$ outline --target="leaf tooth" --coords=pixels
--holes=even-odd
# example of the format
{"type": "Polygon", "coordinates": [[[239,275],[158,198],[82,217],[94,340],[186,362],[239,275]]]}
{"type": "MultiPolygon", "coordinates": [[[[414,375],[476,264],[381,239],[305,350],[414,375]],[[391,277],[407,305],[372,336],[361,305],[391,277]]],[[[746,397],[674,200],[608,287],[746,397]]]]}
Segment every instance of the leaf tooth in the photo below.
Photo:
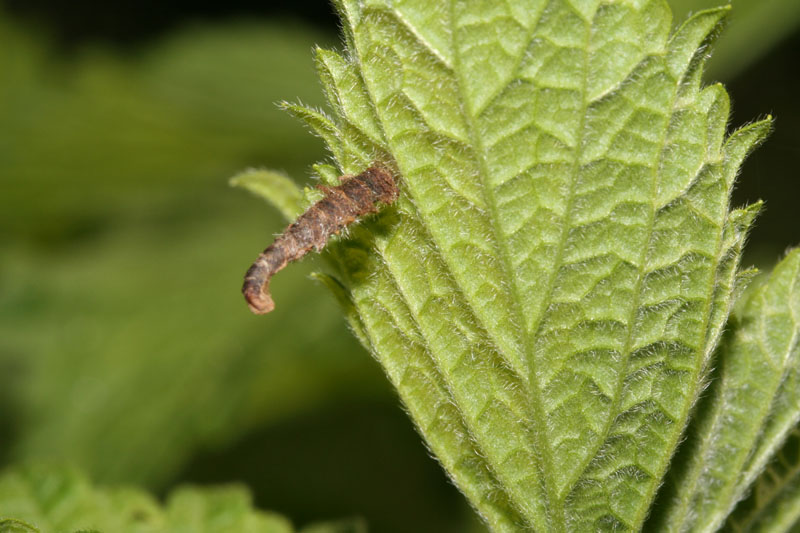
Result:
{"type": "Polygon", "coordinates": [[[318,177],[325,183],[331,185],[339,185],[339,178],[343,173],[336,167],[329,164],[318,163],[311,166],[318,177]]]}
{"type": "Polygon", "coordinates": [[[681,25],[669,41],[666,63],[670,73],[676,80],[683,80],[687,75],[691,75],[695,71],[701,71],[706,59],[706,49],[716,38],[726,17],[731,9],[730,5],[717,8],[700,11],[689,18],[681,25]]]}
{"type": "Polygon", "coordinates": [[[343,114],[339,90],[336,84],[335,78],[331,68],[328,63],[334,62],[339,56],[337,53],[317,46],[314,51],[314,55],[316,70],[323,87],[323,90],[328,101],[332,108],[339,114],[343,114]]]}
{"type": "Polygon", "coordinates": [[[766,118],[742,127],[731,134],[726,141],[723,148],[724,176],[729,188],[735,179],[741,165],[748,154],[757,146],[766,139],[772,129],[773,121],[772,115],[766,118]]]}
{"type": "Polygon", "coordinates": [[[730,98],[724,87],[720,84],[714,84],[703,89],[700,95],[700,102],[704,106],[706,114],[706,140],[705,144],[706,160],[717,161],[721,157],[720,148],[724,142],[728,120],[730,115],[730,98]]]}
{"type": "Polygon", "coordinates": [[[365,137],[361,131],[351,126],[345,122],[342,129],[334,123],[333,119],[323,112],[302,105],[283,102],[281,106],[292,115],[306,123],[316,134],[322,138],[335,158],[339,163],[343,170],[362,170],[380,154],[384,153],[384,150],[365,137]]]}
{"type": "Polygon", "coordinates": [[[325,142],[331,152],[338,161],[342,162],[348,160],[345,156],[343,144],[341,140],[341,134],[338,128],[330,118],[320,111],[312,109],[303,105],[284,102],[280,106],[295,117],[302,121],[325,142]]]}
{"type": "Polygon", "coordinates": [[[358,129],[360,134],[370,139],[374,143],[380,145],[385,144],[382,131],[379,125],[373,104],[370,100],[360,74],[352,63],[338,53],[318,47],[315,54],[316,66],[328,100],[331,105],[341,117],[358,129]]]}
{"type": "Polygon", "coordinates": [[[720,251],[719,264],[713,294],[704,354],[704,368],[708,368],[708,363],[718,343],[725,324],[738,295],[746,278],[739,278],[737,270],[745,241],[753,222],[761,210],[764,203],[760,201],[741,209],[736,209],[730,212],[727,218],[723,235],[723,245],[720,251]]]}

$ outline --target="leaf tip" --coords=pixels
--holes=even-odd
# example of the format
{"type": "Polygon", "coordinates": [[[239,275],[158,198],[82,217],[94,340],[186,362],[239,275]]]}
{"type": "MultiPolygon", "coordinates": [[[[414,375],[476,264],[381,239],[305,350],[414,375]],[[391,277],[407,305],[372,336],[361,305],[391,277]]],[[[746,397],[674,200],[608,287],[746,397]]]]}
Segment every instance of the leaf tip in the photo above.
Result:
{"type": "Polygon", "coordinates": [[[667,62],[671,74],[677,79],[683,79],[692,73],[701,71],[708,57],[707,48],[714,42],[721,32],[732,8],[730,4],[728,5],[699,11],[688,18],[674,33],[670,40],[667,62]]]}

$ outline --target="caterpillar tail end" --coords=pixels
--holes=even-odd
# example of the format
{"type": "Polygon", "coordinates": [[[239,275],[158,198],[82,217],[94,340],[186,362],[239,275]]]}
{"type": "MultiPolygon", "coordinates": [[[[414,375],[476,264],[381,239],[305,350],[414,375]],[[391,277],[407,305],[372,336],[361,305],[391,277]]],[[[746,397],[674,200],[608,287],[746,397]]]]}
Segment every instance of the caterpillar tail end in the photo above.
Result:
{"type": "Polygon", "coordinates": [[[275,304],[269,292],[268,284],[253,284],[250,280],[246,280],[242,290],[244,296],[250,309],[254,314],[261,315],[269,313],[275,308],[275,304]]]}

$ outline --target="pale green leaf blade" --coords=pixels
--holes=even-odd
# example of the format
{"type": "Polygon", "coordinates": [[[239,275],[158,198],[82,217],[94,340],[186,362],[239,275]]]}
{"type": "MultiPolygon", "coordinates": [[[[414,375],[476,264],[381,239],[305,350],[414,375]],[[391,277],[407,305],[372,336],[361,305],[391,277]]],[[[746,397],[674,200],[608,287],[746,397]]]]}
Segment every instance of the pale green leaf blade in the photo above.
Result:
{"type": "Polygon", "coordinates": [[[57,531],[69,532],[94,530],[106,532],[189,533],[222,533],[234,531],[244,533],[292,533],[294,529],[288,520],[276,514],[254,510],[249,494],[243,487],[235,486],[202,488],[186,487],[172,492],[162,508],[151,495],[137,489],[121,487],[101,488],[92,486],[84,476],[74,470],[34,465],[5,470],[0,477],[0,517],[8,517],[44,532],[57,531]]]}
{"type": "Polygon", "coordinates": [[[334,116],[295,111],[331,140],[329,147],[343,172],[358,173],[377,157],[397,168],[403,194],[395,206],[359,226],[327,253],[349,297],[370,350],[384,367],[434,454],[495,531],[636,529],[641,525],[699,392],[709,359],[740,283],[736,271],[745,234],[759,206],[730,212],[729,195],[738,166],[723,146],[730,103],[721,86],[700,87],[705,51],[727,9],[700,12],[669,37],[670,13],[664,1],[449,2],[343,0],[337,3],[344,22],[347,53],[318,52],[318,66],[334,116]]]}
{"type": "Polygon", "coordinates": [[[278,171],[262,169],[251,169],[235,175],[229,182],[230,186],[240,187],[268,201],[289,221],[293,220],[304,210],[305,204],[302,190],[285,174],[278,171]]]}
{"type": "Polygon", "coordinates": [[[795,531],[800,523],[800,429],[795,429],[789,436],[783,447],[757,479],[749,497],[738,505],[726,523],[724,530],[734,532],[773,533],[795,531]]]}
{"type": "Polygon", "coordinates": [[[765,437],[773,450],[785,439],[785,432],[768,437],[765,432],[771,423],[770,418],[786,416],[796,420],[800,414],[796,400],[793,406],[780,398],[786,394],[787,377],[797,372],[800,356],[800,250],[796,250],[780,263],[766,281],[749,293],[732,320],[732,332],[720,347],[715,365],[720,367],[711,388],[708,408],[701,411],[693,424],[693,433],[682,453],[689,461],[676,483],[663,524],[652,526],[662,531],[713,531],[719,528],[753,481],[749,469],[760,471],[764,465],[763,452],[753,450],[766,446],[765,437]],[[755,462],[759,464],[758,468],[746,466],[755,462]]]}

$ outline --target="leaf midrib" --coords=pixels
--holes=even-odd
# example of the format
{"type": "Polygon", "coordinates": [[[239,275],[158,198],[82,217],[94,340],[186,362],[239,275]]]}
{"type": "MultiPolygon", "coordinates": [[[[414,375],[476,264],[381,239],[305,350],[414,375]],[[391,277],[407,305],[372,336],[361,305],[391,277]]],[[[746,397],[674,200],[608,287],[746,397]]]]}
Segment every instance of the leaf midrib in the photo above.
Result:
{"type": "MultiPolygon", "coordinates": [[[[581,111],[578,142],[575,148],[566,207],[556,257],[546,283],[548,297],[540,301],[540,309],[533,328],[527,328],[522,309],[522,297],[517,279],[511,275],[513,268],[507,243],[502,238],[498,205],[494,196],[494,191],[489,185],[489,171],[482,138],[478,135],[473,114],[467,111],[465,105],[468,101],[460,64],[461,55],[457,46],[453,46],[454,65],[449,65],[433,46],[425,40],[401,14],[392,9],[392,14],[422,46],[441,62],[454,76],[460,96],[461,112],[466,124],[470,143],[475,151],[483,199],[488,211],[491,224],[492,245],[501,259],[502,272],[512,287],[512,315],[516,324],[521,324],[522,330],[516,333],[521,340],[528,369],[527,383],[532,397],[531,406],[532,412],[531,421],[541,428],[547,427],[547,418],[543,410],[542,395],[532,362],[534,341],[542,326],[547,306],[551,300],[565,252],[574,203],[587,117],[587,86],[589,47],[594,22],[581,17],[585,24],[586,34],[582,50],[584,61],[581,111]]],[[[614,391],[614,404],[593,453],[586,453],[583,466],[576,470],[575,478],[565,485],[563,494],[559,494],[553,474],[552,450],[547,439],[542,439],[542,432],[532,432],[538,442],[534,448],[546,453],[539,466],[546,488],[546,520],[551,519],[550,525],[562,530],[566,528],[564,501],[570,489],[607,439],[622,398],[625,378],[630,360],[630,349],[634,336],[634,322],[641,299],[645,272],[657,214],[656,197],[660,181],[665,141],[673,114],[669,114],[663,128],[660,154],[654,169],[656,174],[652,183],[647,238],[648,246],[643,247],[637,269],[638,273],[634,290],[635,300],[631,307],[623,353],[624,360],[614,391]]],[[[473,303],[464,289],[457,282],[448,259],[436,251],[448,269],[451,280],[466,302],[473,303]]],[[[478,115],[488,107],[505,91],[511,81],[507,81],[477,110],[478,115]]],[[[473,310],[469,310],[476,318],[499,353],[503,353],[490,331],[473,310]]],[[[536,28],[541,20],[541,15],[528,32],[524,49],[528,49],[536,28]]],[[[515,80],[524,55],[519,55],[511,80],[515,80]]],[[[719,280],[719,273],[715,272],[709,279],[712,289],[719,280]]],[[[678,94],[678,83],[672,95],[673,110],[678,94]]],[[[365,83],[366,90],[374,107],[374,97],[365,83]]],[[[425,228],[430,241],[437,242],[429,230],[425,228]]],[[[717,248],[722,247],[722,235],[718,235],[717,248]]],[[[452,0],[450,6],[451,21],[454,25],[452,0]]],[[[407,296],[400,291],[404,299],[404,304],[408,307],[407,296]]],[[[385,139],[382,121],[377,120],[385,139]]],[[[704,321],[708,324],[709,316],[706,312],[704,321]]],[[[419,329],[416,315],[414,315],[415,326],[419,329]]],[[[454,44],[458,32],[452,33],[454,44]]],[[[692,370],[695,374],[700,370],[692,366],[692,370]]],[[[431,357],[434,363],[438,366],[437,359],[431,357]]],[[[462,413],[462,420],[469,427],[462,413]]],[[[710,309],[710,300],[706,307],[710,309]]]]}
{"type": "MultiPolygon", "coordinates": [[[[563,504],[558,509],[554,509],[557,498],[557,488],[551,472],[553,463],[552,449],[546,435],[547,419],[542,407],[542,396],[532,363],[533,345],[522,310],[521,297],[516,276],[512,275],[513,269],[507,244],[500,236],[502,232],[499,221],[498,207],[489,180],[490,173],[486,163],[486,150],[475,123],[475,118],[466,105],[467,98],[461,65],[461,55],[456,41],[459,31],[451,31],[455,79],[459,94],[460,110],[466,124],[470,142],[473,147],[478,164],[483,199],[488,208],[493,240],[492,244],[501,260],[504,275],[512,288],[511,300],[513,307],[513,320],[518,326],[518,341],[521,345],[527,374],[523,378],[530,396],[529,406],[530,420],[524,424],[528,437],[534,441],[533,451],[540,451],[533,454],[537,462],[537,468],[543,477],[545,493],[545,524],[539,523],[535,515],[529,517],[539,531],[547,531],[549,526],[555,532],[565,531],[566,527],[563,504]],[[532,428],[543,428],[538,430],[532,428]]],[[[525,54],[520,54],[509,78],[476,112],[476,116],[489,106],[509,85],[517,76],[525,54]]],[[[525,38],[525,44],[521,49],[528,50],[541,18],[541,12],[539,18],[532,24],[525,38]]],[[[455,26],[454,0],[449,3],[451,26],[455,26]]],[[[577,180],[573,180],[572,190],[577,180]]],[[[518,499],[509,494],[512,499],[518,499]]]]}

